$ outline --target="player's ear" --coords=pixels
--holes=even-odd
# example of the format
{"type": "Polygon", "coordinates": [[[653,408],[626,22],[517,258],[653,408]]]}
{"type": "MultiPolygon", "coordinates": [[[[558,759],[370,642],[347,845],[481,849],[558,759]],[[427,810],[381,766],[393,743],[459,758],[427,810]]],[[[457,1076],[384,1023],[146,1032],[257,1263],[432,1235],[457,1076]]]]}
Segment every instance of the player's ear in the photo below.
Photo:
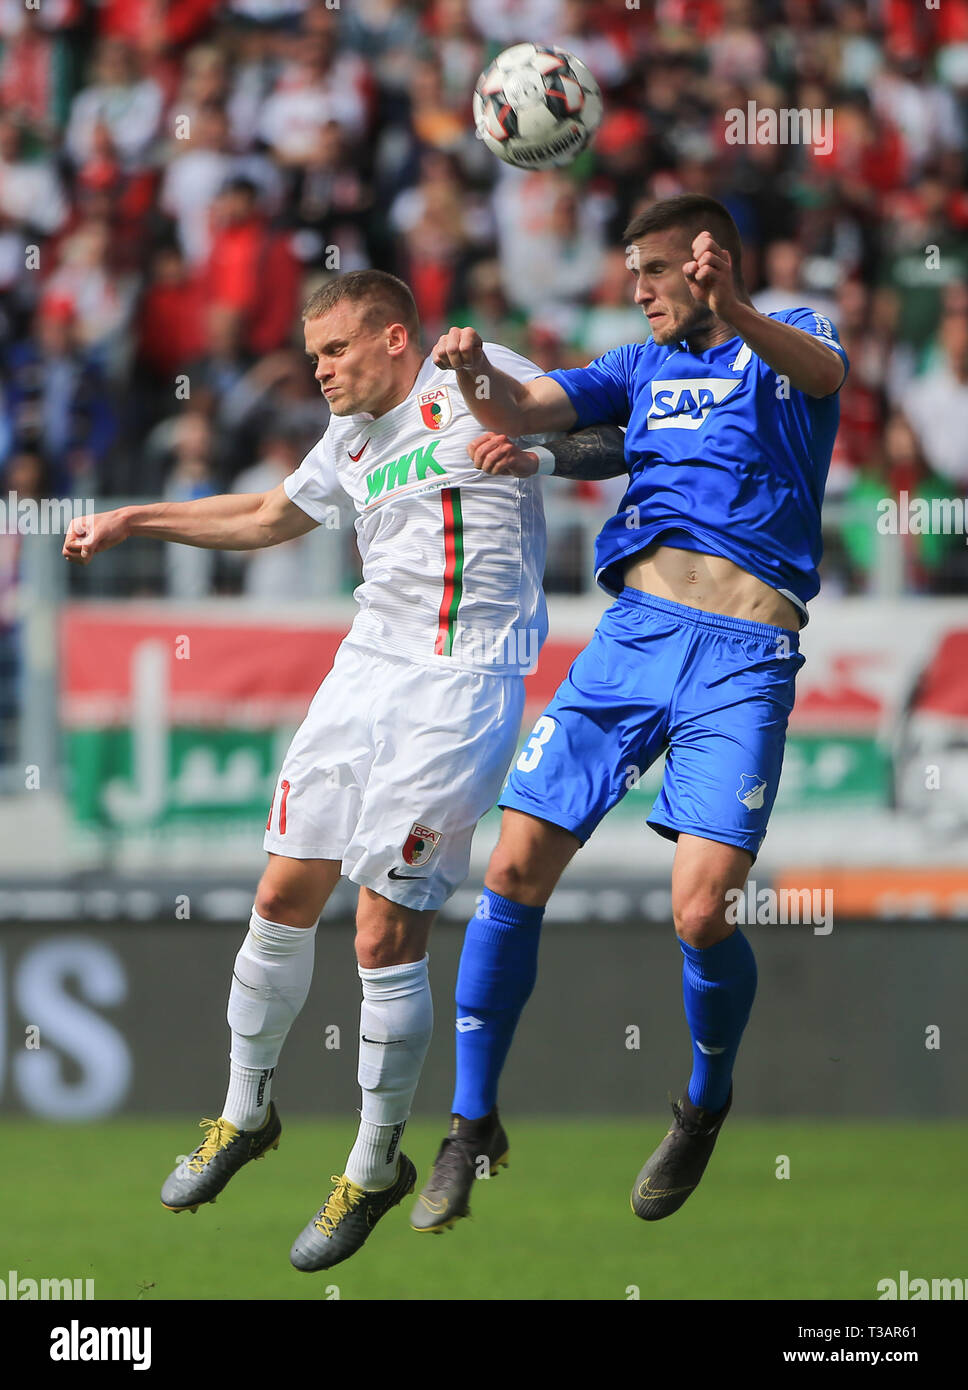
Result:
{"type": "Polygon", "coordinates": [[[388,354],[394,357],[405,351],[409,343],[409,333],[405,326],[399,323],[387,324],[385,332],[386,347],[388,354]]]}

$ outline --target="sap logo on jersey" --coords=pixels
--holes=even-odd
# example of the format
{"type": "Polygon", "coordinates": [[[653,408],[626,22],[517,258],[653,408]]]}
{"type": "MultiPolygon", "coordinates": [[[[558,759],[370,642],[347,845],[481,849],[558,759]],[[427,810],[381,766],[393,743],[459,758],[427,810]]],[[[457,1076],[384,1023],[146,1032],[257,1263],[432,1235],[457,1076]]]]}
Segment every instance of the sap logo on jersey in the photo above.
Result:
{"type": "Polygon", "coordinates": [[[426,391],[418,396],[418,402],[422,420],[427,428],[437,431],[441,430],[449,424],[453,413],[447,386],[443,386],[426,391]]]}
{"type": "Polygon", "coordinates": [[[670,428],[699,429],[713,406],[722,403],[741,383],[737,378],[688,378],[671,380],[655,380],[651,383],[652,404],[647,417],[648,429],[670,428]]]}

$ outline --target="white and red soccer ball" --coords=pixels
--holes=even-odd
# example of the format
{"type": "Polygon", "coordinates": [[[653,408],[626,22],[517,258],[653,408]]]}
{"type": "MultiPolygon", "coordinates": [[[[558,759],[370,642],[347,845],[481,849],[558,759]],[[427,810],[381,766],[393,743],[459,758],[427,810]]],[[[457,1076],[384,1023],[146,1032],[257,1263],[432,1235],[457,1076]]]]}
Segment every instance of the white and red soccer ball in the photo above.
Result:
{"type": "Polygon", "coordinates": [[[472,98],[477,137],[502,161],[523,169],[541,169],[569,164],[589,142],[602,120],[603,106],[600,88],[586,66],[573,55],[562,50],[533,43],[518,43],[499,54],[479,78],[472,98]]]}

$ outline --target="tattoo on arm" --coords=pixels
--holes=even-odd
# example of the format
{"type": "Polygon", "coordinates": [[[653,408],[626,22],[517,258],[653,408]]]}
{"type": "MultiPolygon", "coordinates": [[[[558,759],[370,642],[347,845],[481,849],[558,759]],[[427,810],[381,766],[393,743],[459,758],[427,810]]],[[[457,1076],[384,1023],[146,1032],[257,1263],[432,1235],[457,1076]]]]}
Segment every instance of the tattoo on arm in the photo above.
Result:
{"type": "Polygon", "coordinates": [[[595,426],[575,432],[544,446],[555,458],[554,476],[581,480],[600,480],[618,476],[628,470],[624,452],[624,434],[619,428],[612,426],[595,426]]]}

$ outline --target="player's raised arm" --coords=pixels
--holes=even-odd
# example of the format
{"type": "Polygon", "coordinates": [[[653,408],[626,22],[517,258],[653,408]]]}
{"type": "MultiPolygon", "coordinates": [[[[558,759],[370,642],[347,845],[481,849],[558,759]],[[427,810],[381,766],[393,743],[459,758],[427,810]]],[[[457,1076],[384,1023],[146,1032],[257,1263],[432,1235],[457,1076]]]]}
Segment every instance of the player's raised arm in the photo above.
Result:
{"type": "Polygon", "coordinates": [[[780,376],[787,378],[792,387],[818,399],[832,394],[840,388],[846,375],[846,368],[838,352],[819,338],[793,325],[781,322],[760,313],[751,306],[737,304],[735,314],[727,321],[758,357],[780,376]]]}
{"type": "Polygon", "coordinates": [[[290,499],[281,485],[263,494],[226,494],[185,502],[163,502],[126,507],[71,520],[61,554],[72,563],[88,564],[95,555],[111,548],[132,536],[141,536],[177,542],[203,548],[234,550],[250,550],[268,547],[304,534],[319,524],[290,499]]]}
{"type": "Polygon", "coordinates": [[[627,471],[623,431],[613,426],[594,426],[529,449],[504,434],[488,432],[477,437],[466,447],[476,468],[488,474],[527,477],[540,472],[577,480],[601,480],[618,476],[627,471]]]}
{"type": "Polygon", "coordinates": [[[432,354],[435,365],[444,370],[451,369],[456,372],[458,384],[468,409],[485,428],[512,436],[535,434],[568,429],[576,423],[577,416],[567,394],[559,384],[545,375],[524,382],[518,381],[492,364],[485,354],[482,340],[474,329],[453,327],[436,343],[432,354]]]}
{"type": "Polygon", "coordinates": [[[786,377],[792,387],[819,399],[836,392],[843,382],[846,372],[844,361],[834,346],[792,325],[783,323],[758,312],[752,304],[737,295],[730,254],[716,243],[710,232],[704,231],[692,241],[693,259],[683,265],[683,273],[695,298],[707,304],[716,316],[735,330],[756,355],[779,375],[786,377]]]}

